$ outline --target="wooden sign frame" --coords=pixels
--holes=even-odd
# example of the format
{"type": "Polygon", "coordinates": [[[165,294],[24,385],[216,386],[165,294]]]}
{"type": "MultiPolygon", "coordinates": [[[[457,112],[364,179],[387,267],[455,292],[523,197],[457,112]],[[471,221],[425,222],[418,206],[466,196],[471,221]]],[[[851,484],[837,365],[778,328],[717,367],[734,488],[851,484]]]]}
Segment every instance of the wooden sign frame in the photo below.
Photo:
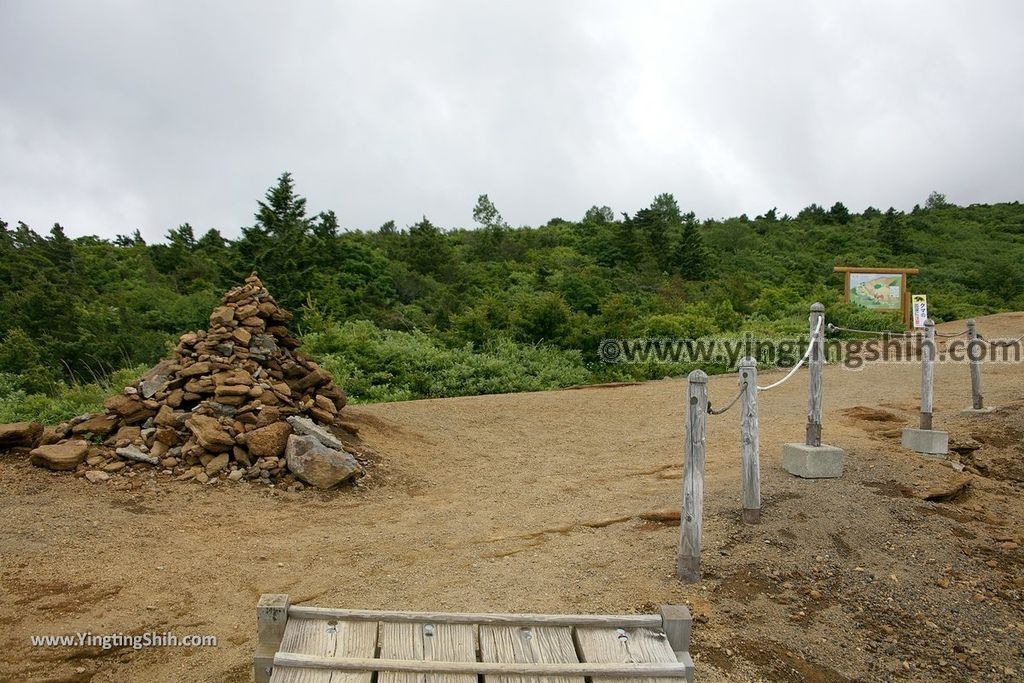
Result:
{"type": "Polygon", "coordinates": [[[901,274],[901,298],[900,305],[903,323],[906,329],[910,329],[911,321],[911,314],[910,305],[911,297],[908,285],[908,276],[920,273],[918,268],[893,268],[837,266],[833,268],[833,272],[844,273],[845,283],[845,294],[844,301],[849,304],[851,289],[851,275],[860,273],[883,274],[901,274]]]}

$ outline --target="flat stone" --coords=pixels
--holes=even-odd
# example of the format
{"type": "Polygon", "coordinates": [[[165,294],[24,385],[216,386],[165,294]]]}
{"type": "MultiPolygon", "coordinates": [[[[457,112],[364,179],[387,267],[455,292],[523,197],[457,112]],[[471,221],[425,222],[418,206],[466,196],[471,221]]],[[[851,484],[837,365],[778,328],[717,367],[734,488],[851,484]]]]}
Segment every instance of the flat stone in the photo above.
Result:
{"type": "Polygon", "coordinates": [[[211,326],[226,325],[233,321],[235,316],[235,312],[233,308],[226,306],[222,306],[215,309],[211,314],[209,319],[211,326]]]}
{"type": "Polygon", "coordinates": [[[315,406],[310,406],[306,411],[319,422],[325,424],[333,424],[336,418],[336,415],[327,411],[321,409],[315,406]]]}
{"type": "Polygon", "coordinates": [[[144,398],[151,398],[167,386],[169,378],[172,372],[177,366],[173,361],[165,359],[161,361],[142,376],[139,383],[139,391],[144,398]]]}
{"type": "Polygon", "coordinates": [[[234,444],[234,440],[222,427],[216,418],[202,415],[194,415],[186,421],[186,425],[194,434],[198,443],[205,449],[212,452],[219,452],[229,450],[234,444]]]}
{"type": "Polygon", "coordinates": [[[165,444],[169,446],[175,446],[178,442],[178,434],[173,428],[167,427],[161,427],[155,430],[154,438],[157,442],[165,444]]]}
{"type": "Polygon", "coordinates": [[[187,378],[191,377],[195,377],[208,374],[211,369],[211,364],[206,361],[195,363],[183,369],[179,373],[179,377],[183,377],[187,378]]]}
{"type": "Polygon", "coordinates": [[[257,459],[265,457],[278,457],[284,452],[289,436],[292,432],[292,428],[289,423],[281,421],[246,433],[246,446],[251,456],[257,459]]]}
{"type": "Polygon", "coordinates": [[[318,425],[309,419],[298,416],[289,416],[286,421],[291,425],[293,431],[299,435],[311,436],[315,438],[326,447],[337,450],[342,450],[343,446],[340,440],[324,428],[318,425]]]}
{"type": "Polygon", "coordinates": [[[237,385],[218,385],[215,389],[215,394],[216,400],[221,401],[223,398],[231,396],[247,396],[249,392],[250,387],[239,384],[237,385]]]}
{"type": "Polygon", "coordinates": [[[315,403],[317,407],[333,415],[337,413],[337,409],[333,401],[326,396],[318,395],[315,398],[315,403]]]}
{"type": "Polygon", "coordinates": [[[231,481],[237,482],[241,480],[244,474],[244,470],[240,469],[235,469],[229,473],[227,478],[231,481]]]}
{"type": "Polygon", "coordinates": [[[85,478],[90,482],[95,484],[105,482],[110,479],[110,475],[103,471],[97,470],[90,470],[85,473],[85,478]]]}
{"type": "Polygon", "coordinates": [[[968,408],[960,411],[961,416],[969,417],[986,416],[991,415],[995,411],[994,407],[979,408],[981,409],[968,408]]]}
{"type": "Polygon", "coordinates": [[[38,422],[21,422],[4,424],[0,425],[0,449],[19,447],[33,448],[38,445],[43,433],[43,425],[38,422]]]}
{"type": "Polygon", "coordinates": [[[64,471],[73,470],[85,459],[89,449],[89,443],[83,440],[73,440],[55,444],[40,446],[30,452],[30,460],[32,464],[57,471],[64,471]]]}
{"type": "Polygon", "coordinates": [[[811,446],[801,443],[788,443],[783,445],[783,468],[789,473],[802,478],[838,478],[842,476],[844,451],[839,448],[827,445],[811,446]]]}
{"type": "Polygon", "coordinates": [[[263,334],[254,335],[249,347],[250,352],[269,356],[270,355],[277,352],[279,348],[272,336],[263,334]]]}
{"type": "Polygon", "coordinates": [[[115,414],[109,414],[101,413],[95,415],[88,419],[75,425],[71,430],[74,435],[78,435],[90,433],[100,437],[105,437],[110,433],[120,420],[119,416],[115,414]]]}
{"type": "Polygon", "coordinates": [[[303,392],[308,389],[332,381],[331,375],[324,369],[317,367],[293,383],[292,386],[296,391],[303,392]]]}
{"type": "Polygon", "coordinates": [[[249,399],[246,394],[241,395],[226,395],[217,396],[215,402],[224,406],[239,407],[249,399]]]}
{"type": "Polygon", "coordinates": [[[362,468],[352,455],[342,450],[336,450],[325,446],[314,436],[298,436],[293,434],[288,439],[286,450],[286,461],[288,469],[299,479],[317,488],[328,489],[361,473],[362,468]]]}
{"type": "Polygon", "coordinates": [[[143,421],[147,418],[155,415],[157,411],[156,408],[146,404],[137,397],[132,397],[121,394],[109,397],[103,404],[105,408],[119,415],[129,424],[143,421]]]}
{"type": "Polygon", "coordinates": [[[258,306],[254,304],[247,304],[245,305],[239,306],[235,312],[236,317],[241,320],[257,314],[258,310],[258,306]]]}
{"type": "Polygon", "coordinates": [[[116,434],[115,439],[120,442],[122,441],[126,443],[137,442],[141,440],[142,436],[142,429],[137,426],[124,426],[119,429],[116,434]]]}
{"type": "Polygon", "coordinates": [[[115,452],[118,456],[126,459],[155,465],[159,463],[159,457],[142,451],[136,445],[130,445],[121,448],[117,448],[115,452]]]}
{"type": "Polygon", "coordinates": [[[215,414],[225,416],[232,417],[238,412],[236,407],[223,402],[211,400],[206,400],[205,405],[211,409],[215,414]]]}
{"type": "Polygon", "coordinates": [[[185,384],[184,388],[188,393],[201,395],[213,393],[214,389],[214,385],[210,378],[205,376],[200,378],[190,380],[185,384]]]}
{"type": "Polygon", "coordinates": [[[252,375],[244,369],[237,368],[230,370],[216,373],[213,377],[214,382],[218,385],[240,385],[251,386],[253,383],[252,375]]]}
{"type": "Polygon", "coordinates": [[[185,417],[185,413],[176,413],[169,405],[163,405],[156,415],[154,420],[155,424],[163,427],[172,428],[180,426],[185,417]]]}
{"type": "Polygon", "coordinates": [[[66,434],[67,434],[66,425],[63,424],[59,426],[45,426],[39,439],[38,445],[45,445],[54,444],[65,438],[66,434]]]}
{"type": "Polygon", "coordinates": [[[902,445],[906,448],[927,456],[943,458],[949,451],[949,436],[948,432],[933,430],[926,430],[907,427],[902,431],[902,445]]]}
{"type": "Polygon", "coordinates": [[[229,464],[229,453],[222,453],[210,460],[206,465],[205,470],[207,475],[212,477],[219,473],[222,470],[229,464]]]}

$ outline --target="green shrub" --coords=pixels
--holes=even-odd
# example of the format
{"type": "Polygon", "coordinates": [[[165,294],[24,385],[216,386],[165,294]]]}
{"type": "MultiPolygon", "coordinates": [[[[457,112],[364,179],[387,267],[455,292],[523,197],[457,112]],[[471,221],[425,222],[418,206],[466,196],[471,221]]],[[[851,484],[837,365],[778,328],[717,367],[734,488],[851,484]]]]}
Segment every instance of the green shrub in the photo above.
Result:
{"type": "Polygon", "coordinates": [[[0,423],[23,421],[33,421],[49,424],[54,424],[81,415],[100,411],[105,398],[133,382],[146,368],[140,367],[117,370],[103,383],[69,383],[57,382],[50,385],[48,393],[29,393],[21,386],[23,378],[5,373],[0,373],[0,423]]]}
{"type": "Polygon", "coordinates": [[[528,345],[500,338],[475,351],[471,344],[449,348],[424,333],[382,330],[369,321],[350,321],[307,336],[305,347],[328,370],[355,401],[369,402],[541,390],[583,384],[592,381],[592,373],[584,366],[581,354],[544,345],[528,345]]]}

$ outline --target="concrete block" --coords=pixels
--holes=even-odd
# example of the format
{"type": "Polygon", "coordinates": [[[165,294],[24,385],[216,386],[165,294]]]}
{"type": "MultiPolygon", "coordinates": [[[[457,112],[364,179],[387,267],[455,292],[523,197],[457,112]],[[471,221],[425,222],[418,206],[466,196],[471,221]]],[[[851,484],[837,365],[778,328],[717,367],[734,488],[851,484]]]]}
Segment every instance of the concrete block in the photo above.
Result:
{"type": "Polygon", "coordinates": [[[941,458],[948,453],[949,436],[948,432],[933,430],[926,430],[908,427],[903,429],[902,438],[902,446],[924,455],[941,458]]]}
{"type": "Polygon", "coordinates": [[[979,409],[970,408],[964,409],[960,411],[960,415],[965,417],[982,416],[986,416],[991,414],[995,411],[995,407],[988,407],[979,409]]]}
{"type": "Polygon", "coordinates": [[[804,478],[838,478],[842,476],[844,451],[837,447],[827,445],[811,446],[801,443],[786,443],[783,448],[783,468],[791,474],[804,478]]]}

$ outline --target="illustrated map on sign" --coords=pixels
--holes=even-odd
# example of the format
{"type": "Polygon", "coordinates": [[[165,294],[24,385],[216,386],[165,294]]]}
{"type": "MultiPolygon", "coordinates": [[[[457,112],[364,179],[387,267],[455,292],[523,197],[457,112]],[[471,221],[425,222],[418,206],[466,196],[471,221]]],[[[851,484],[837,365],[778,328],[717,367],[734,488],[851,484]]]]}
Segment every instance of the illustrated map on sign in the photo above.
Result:
{"type": "Polygon", "coordinates": [[[901,300],[902,275],[898,274],[850,273],[850,301],[862,307],[885,310],[901,310],[901,300]]]}

